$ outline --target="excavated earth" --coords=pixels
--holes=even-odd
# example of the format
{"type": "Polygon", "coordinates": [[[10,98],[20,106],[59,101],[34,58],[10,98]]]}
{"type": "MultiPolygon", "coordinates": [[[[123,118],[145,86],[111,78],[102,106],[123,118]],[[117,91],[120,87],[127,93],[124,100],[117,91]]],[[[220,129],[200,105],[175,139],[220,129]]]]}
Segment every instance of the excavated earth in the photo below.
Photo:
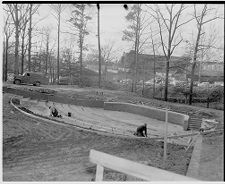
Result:
{"type": "MultiPolygon", "coordinates": [[[[78,129],[72,126],[66,126],[58,124],[54,124],[44,121],[34,119],[25,115],[14,108],[9,103],[10,98],[15,95],[4,92],[3,95],[3,181],[92,181],[95,175],[95,170],[96,166],[89,161],[89,153],[90,149],[94,149],[124,158],[156,167],[162,168],[163,148],[163,142],[151,139],[133,139],[94,133],[78,129]]],[[[185,175],[188,167],[193,149],[193,147],[185,151],[186,146],[175,144],[168,144],[168,156],[167,165],[165,169],[179,174],[185,175]]],[[[104,180],[109,181],[122,181],[139,180],[111,170],[106,169],[104,173],[104,180]]],[[[128,94],[123,96],[119,91],[116,98],[112,91],[104,91],[104,95],[108,100],[127,101],[134,100],[139,101],[139,99],[128,94]]],[[[74,97],[87,96],[91,99],[90,89],[86,90],[75,89],[75,91],[71,90],[60,90],[59,91],[68,96],[74,97]]],[[[33,87],[28,87],[19,86],[25,90],[36,89],[33,87]]],[[[215,117],[222,122],[219,114],[215,110],[215,117]]],[[[153,99],[152,103],[157,104],[153,99]]],[[[96,94],[92,96],[96,99],[96,94]]],[[[103,97],[97,95],[100,99],[103,97]]],[[[206,113],[207,117],[210,114],[206,113]]],[[[204,111],[197,111],[199,113],[204,111]]],[[[223,124],[219,124],[223,127],[223,124]]]]}
{"type": "MultiPolygon", "coordinates": [[[[42,101],[32,100],[25,98],[19,98],[20,102],[20,106],[19,107],[28,112],[45,117],[49,119],[49,106],[55,106],[58,110],[62,118],[51,118],[64,122],[93,130],[102,131],[117,135],[131,136],[135,138],[134,133],[137,127],[146,123],[148,130],[148,138],[163,138],[164,132],[165,122],[150,118],[135,114],[123,112],[106,110],[102,108],[93,108],[67,104],[57,103],[42,101]],[[68,112],[71,112],[71,117],[68,117],[68,112]]],[[[184,131],[182,126],[174,124],[167,122],[167,131],[168,137],[191,134],[190,132],[184,131]]],[[[185,137],[183,138],[175,139],[171,139],[167,141],[174,142],[184,145],[187,144],[189,137],[185,137]]]]}
{"type": "MultiPolygon", "coordinates": [[[[89,161],[89,153],[90,149],[94,149],[124,158],[156,167],[162,168],[163,149],[162,142],[156,141],[149,139],[139,139],[120,138],[115,136],[101,135],[92,132],[82,131],[70,126],[64,126],[33,119],[14,109],[9,103],[11,94],[4,93],[3,96],[3,181],[90,181],[94,179],[96,166],[89,161]]],[[[178,145],[168,144],[168,160],[166,170],[185,175],[191,156],[192,148],[185,152],[184,146],[178,145]]],[[[106,169],[104,176],[104,180],[108,181],[112,180],[125,181],[130,179],[126,175],[110,170],[106,169]]]]}

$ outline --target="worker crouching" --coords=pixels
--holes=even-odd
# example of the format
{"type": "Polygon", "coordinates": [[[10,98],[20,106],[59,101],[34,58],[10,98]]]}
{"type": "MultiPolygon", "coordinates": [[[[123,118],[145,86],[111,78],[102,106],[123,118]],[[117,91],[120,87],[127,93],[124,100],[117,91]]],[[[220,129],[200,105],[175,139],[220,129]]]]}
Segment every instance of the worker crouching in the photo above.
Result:
{"type": "Polygon", "coordinates": [[[146,123],[143,125],[138,127],[135,133],[133,134],[139,137],[147,137],[147,124],[146,123]]]}
{"type": "Polygon", "coordinates": [[[59,115],[58,110],[53,106],[51,106],[49,107],[50,111],[50,116],[62,118],[62,117],[63,116],[59,115]]]}

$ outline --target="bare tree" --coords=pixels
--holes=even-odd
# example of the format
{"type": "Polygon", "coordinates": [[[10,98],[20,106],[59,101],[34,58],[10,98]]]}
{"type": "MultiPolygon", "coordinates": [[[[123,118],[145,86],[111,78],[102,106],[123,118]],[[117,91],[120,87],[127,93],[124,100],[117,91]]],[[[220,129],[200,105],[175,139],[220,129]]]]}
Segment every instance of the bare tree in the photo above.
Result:
{"type": "Polygon", "coordinates": [[[21,74],[23,74],[24,70],[24,59],[26,51],[25,44],[25,39],[27,35],[27,31],[26,30],[28,21],[29,23],[29,18],[28,14],[27,14],[22,21],[21,34],[21,74]]]}
{"type": "Polygon", "coordinates": [[[101,5],[97,4],[98,16],[98,44],[99,58],[99,76],[98,87],[101,88],[101,52],[100,37],[100,6],[101,5]]]}
{"type": "Polygon", "coordinates": [[[60,55],[59,57],[60,43],[60,31],[61,19],[61,15],[64,8],[62,5],[63,4],[59,4],[57,5],[51,5],[51,8],[54,10],[55,14],[54,16],[54,14],[52,15],[56,18],[57,22],[57,28],[58,32],[57,37],[58,37],[57,41],[58,39],[57,50],[57,84],[59,84],[59,70],[60,68],[59,63],[60,55]]]}
{"type": "MultiPolygon", "coordinates": [[[[216,49],[213,47],[216,45],[217,39],[217,35],[215,29],[216,28],[211,28],[209,32],[210,32],[210,34],[206,36],[206,34],[204,34],[201,36],[199,48],[199,54],[198,65],[199,65],[198,70],[198,80],[200,83],[201,79],[201,64],[205,59],[209,61],[210,60],[215,59],[211,57],[213,56],[214,58],[214,54],[212,54],[212,50],[216,49]]],[[[202,32],[205,32],[205,29],[202,29],[202,32]]],[[[193,53],[192,54],[193,56],[193,53]]]]}
{"type": "Polygon", "coordinates": [[[44,72],[46,76],[48,74],[49,58],[49,52],[50,36],[51,31],[50,27],[44,27],[40,30],[39,34],[42,34],[40,35],[44,36],[44,38],[42,37],[42,39],[41,44],[43,40],[44,39],[45,45],[46,43],[45,50],[46,48],[45,53],[45,59],[44,57],[45,65],[44,63],[45,67],[45,71],[44,69],[45,72],[44,72]]]}
{"type": "Polygon", "coordinates": [[[158,43],[156,43],[156,41],[154,39],[155,34],[154,36],[153,33],[152,27],[150,24],[150,31],[151,45],[154,58],[153,69],[153,79],[154,77],[153,86],[153,99],[155,95],[155,90],[156,76],[156,51],[158,43]]]}
{"type": "MultiPolygon", "coordinates": [[[[114,48],[114,42],[108,41],[108,44],[102,46],[101,51],[101,61],[103,65],[104,63],[103,75],[103,79],[107,80],[107,75],[108,65],[113,62],[116,58],[115,56],[115,52],[116,50],[114,48]]],[[[87,60],[90,62],[99,63],[99,55],[98,51],[99,50],[93,49],[91,53],[88,54],[88,56],[87,60]]]]}
{"type": "Polygon", "coordinates": [[[9,44],[9,40],[12,35],[14,30],[14,25],[13,27],[10,21],[10,15],[7,15],[4,26],[3,30],[5,38],[3,44],[4,42],[4,52],[3,57],[4,55],[3,64],[4,64],[3,71],[4,71],[3,76],[4,81],[7,81],[7,77],[8,65],[8,57],[10,45],[9,44]]]}
{"type": "Polygon", "coordinates": [[[72,84],[73,83],[72,76],[72,52],[73,52],[72,49],[72,42],[70,42],[67,47],[63,49],[62,58],[63,56],[63,62],[65,66],[64,67],[65,72],[63,73],[66,73],[69,77],[69,84],[72,84]]]}
{"type": "Polygon", "coordinates": [[[82,73],[83,67],[83,51],[88,48],[85,47],[85,36],[89,34],[87,30],[87,23],[91,18],[91,17],[87,15],[86,10],[88,5],[82,4],[75,4],[74,6],[73,4],[73,9],[71,14],[71,18],[69,20],[72,26],[72,28],[74,31],[73,35],[78,36],[79,54],[80,72],[79,81],[79,85],[82,86],[83,72],[82,73]]]}
{"type": "Polygon", "coordinates": [[[45,72],[46,76],[48,72],[48,67],[49,53],[49,40],[50,34],[48,30],[49,30],[49,28],[46,32],[46,59],[45,63],[46,62],[45,68],[45,72]]]}
{"type": "Polygon", "coordinates": [[[149,6],[147,6],[151,9],[152,13],[151,14],[155,19],[158,25],[161,42],[162,49],[166,59],[166,66],[165,85],[164,100],[167,101],[168,91],[168,80],[170,65],[169,65],[171,58],[172,55],[175,49],[183,40],[183,39],[180,34],[180,39],[177,34],[178,29],[185,24],[194,19],[191,19],[187,20],[181,23],[180,24],[180,19],[183,12],[186,8],[183,4],[179,5],[180,6],[176,9],[177,6],[174,4],[170,5],[165,5],[165,12],[163,12],[162,9],[157,4],[155,9],[149,6]],[[165,40],[167,39],[168,41],[165,40]]]}
{"type": "Polygon", "coordinates": [[[28,51],[28,71],[32,70],[31,69],[31,63],[30,65],[31,61],[31,42],[32,28],[32,6],[34,5],[30,4],[29,13],[29,28],[28,32],[29,30],[28,37],[29,35],[29,39],[28,44],[29,42],[28,51]]]}
{"type": "Polygon", "coordinates": [[[15,75],[19,74],[19,64],[18,66],[19,60],[19,38],[21,30],[23,26],[24,18],[27,16],[28,12],[28,5],[20,4],[7,4],[8,8],[8,12],[9,12],[12,18],[13,22],[15,26],[15,56],[14,73],[15,75]]]}
{"type": "Polygon", "coordinates": [[[202,38],[205,33],[204,31],[203,33],[203,26],[206,24],[219,18],[215,13],[213,17],[209,17],[213,11],[213,9],[208,7],[208,5],[206,4],[204,4],[200,12],[197,11],[196,6],[195,4],[194,7],[194,11],[193,15],[196,22],[197,30],[197,34],[195,44],[194,43],[193,60],[191,70],[191,78],[189,95],[190,95],[189,99],[189,103],[190,105],[192,104],[193,88],[194,76],[197,62],[198,52],[203,49],[205,49],[210,46],[208,45],[201,45],[200,43],[202,38]]]}
{"type": "Polygon", "coordinates": [[[115,60],[114,53],[114,42],[108,42],[110,43],[106,45],[101,48],[101,56],[103,60],[105,66],[104,71],[104,77],[106,81],[107,79],[107,70],[108,66],[107,66],[109,62],[113,62],[114,58],[115,60]]]}
{"type": "Polygon", "coordinates": [[[36,5],[30,4],[29,7],[29,22],[28,37],[28,71],[31,71],[31,57],[32,41],[32,31],[33,29],[32,24],[32,20],[33,14],[37,12],[37,11],[40,6],[41,5],[36,5]]]}
{"type": "Polygon", "coordinates": [[[130,24],[127,29],[123,31],[124,36],[123,34],[122,40],[125,40],[133,43],[134,48],[135,52],[135,59],[133,72],[132,91],[136,91],[137,76],[138,64],[138,57],[141,52],[143,47],[147,42],[147,41],[149,38],[144,37],[144,32],[146,29],[148,25],[147,23],[148,19],[146,19],[145,13],[142,9],[141,4],[136,4],[138,5],[133,5],[125,18],[130,24]]]}
{"type": "Polygon", "coordinates": [[[49,64],[49,68],[50,72],[49,70],[50,76],[50,80],[51,84],[54,84],[55,79],[53,78],[55,78],[55,74],[54,69],[55,68],[54,59],[53,51],[54,45],[51,50],[50,48],[49,55],[49,59],[48,57],[49,64]]]}

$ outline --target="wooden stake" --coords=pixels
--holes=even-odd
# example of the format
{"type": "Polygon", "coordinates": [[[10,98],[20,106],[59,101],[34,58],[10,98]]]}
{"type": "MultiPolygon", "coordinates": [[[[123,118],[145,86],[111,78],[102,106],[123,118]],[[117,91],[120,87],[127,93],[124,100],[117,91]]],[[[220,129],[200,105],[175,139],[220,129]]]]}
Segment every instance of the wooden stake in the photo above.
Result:
{"type": "Polygon", "coordinates": [[[164,132],[164,152],[163,163],[164,169],[166,167],[167,153],[167,128],[168,124],[167,126],[168,122],[168,107],[166,107],[165,121],[164,132]]]}
{"type": "Polygon", "coordinates": [[[96,176],[95,181],[103,181],[103,179],[104,167],[98,164],[97,163],[96,176]]]}

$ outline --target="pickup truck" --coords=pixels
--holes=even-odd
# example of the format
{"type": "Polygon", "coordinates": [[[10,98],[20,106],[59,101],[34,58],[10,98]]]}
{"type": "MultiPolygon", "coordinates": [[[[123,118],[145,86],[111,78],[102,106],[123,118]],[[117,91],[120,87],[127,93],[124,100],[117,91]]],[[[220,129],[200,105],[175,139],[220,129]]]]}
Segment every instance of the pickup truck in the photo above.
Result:
{"type": "Polygon", "coordinates": [[[16,75],[14,78],[14,79],[13,83],[18,85],[23,84],[32,84],[36,86],[40,86],[42,84],[48,84],[48,79],[45,75],[45,74],[37,72],[26,72],[22,75],[16,75]]]}

